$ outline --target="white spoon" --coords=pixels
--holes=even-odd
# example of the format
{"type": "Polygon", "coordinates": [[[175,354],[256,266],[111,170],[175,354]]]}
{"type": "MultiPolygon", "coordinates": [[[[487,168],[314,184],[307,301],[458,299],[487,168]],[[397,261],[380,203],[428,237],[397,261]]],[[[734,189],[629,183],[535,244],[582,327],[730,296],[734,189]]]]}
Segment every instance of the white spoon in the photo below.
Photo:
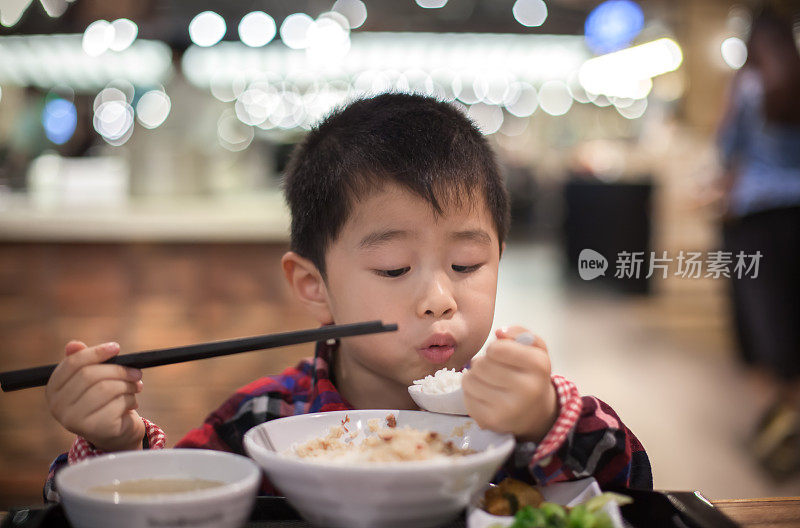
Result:
{"type": "MultiPolygon", "coordinates": [[[[449,392],[432,394],[423,392],[421,385],[413,385],[408,387],[408,392],[416,404],[421,408],[428,411],[443,414],[468,415],[464,402],[463,392],[461,386],[449,392]]],[[[524,332],[515,337],[516,342],[526,345],[532,345],[535,341],[535,336],[529,332],[524,332]]]]}

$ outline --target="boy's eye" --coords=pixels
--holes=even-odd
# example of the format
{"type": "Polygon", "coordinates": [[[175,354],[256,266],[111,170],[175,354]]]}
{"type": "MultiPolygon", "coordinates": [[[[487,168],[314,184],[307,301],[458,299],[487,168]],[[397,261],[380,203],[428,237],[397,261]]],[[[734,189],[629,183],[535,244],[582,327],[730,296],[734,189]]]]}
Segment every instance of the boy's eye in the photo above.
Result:
{"type": "Polygon", "coordinates": [[[454,271],[460,273],[470,273],[475,271],[480,268],[483,264],[477,264],[469,266],[454,265],[451,266],[454,271]]]}
{"type": "Polygon", "coordinates": [[[393,278],[402,276],[410,270],[410,267],[401,268],[389,270],[373,270],[379,275],[385,277],[389,277],[393,278]]]}

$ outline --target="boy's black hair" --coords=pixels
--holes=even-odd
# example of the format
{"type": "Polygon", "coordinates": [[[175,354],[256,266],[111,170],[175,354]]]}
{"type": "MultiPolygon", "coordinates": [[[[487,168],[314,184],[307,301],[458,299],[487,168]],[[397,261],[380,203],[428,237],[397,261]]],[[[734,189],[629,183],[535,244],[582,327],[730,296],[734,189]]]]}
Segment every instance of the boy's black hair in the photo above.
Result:
{"type": "Polygon", "coordinates": [[[509,200],[493,152],[483,136],[463,113],[451,105],[426,96],[398,93],[387,93],[357,101],[335,111],[314,128],[294,151],[285,172],[284,190],[291,213],[291,249],[314,263],[325,277],[325,253],[347,220],[354,202],[382,189],[384,183],[394,183],[426,200],[437,214],[443,213],[443,205],[472,205],[482,196],[494,222],[501,245],[507,233],[509,221],[509,200]]]}

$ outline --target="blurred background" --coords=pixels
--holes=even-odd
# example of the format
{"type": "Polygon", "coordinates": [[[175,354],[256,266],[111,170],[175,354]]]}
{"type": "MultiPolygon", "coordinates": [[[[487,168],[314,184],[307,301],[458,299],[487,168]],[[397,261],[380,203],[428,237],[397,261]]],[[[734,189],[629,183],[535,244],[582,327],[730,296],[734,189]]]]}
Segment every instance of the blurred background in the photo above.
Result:
{"type": "MultiPolygon", "coordinates": [[[[748,40],[755,15],[766,7],[786,21],[796,43],[800,35],[799,3],[732,0],[336,0],[256,0],[223,2],[176,0],[0,0],[0,371],[58,362],[69,339],[95,344],[115,339],[128,352],[309,327],[315,325],[291,299],[278,265],[288,241],[288,215],[278,188],[288,154],[311,126],[336,106],[363,95],[390,90],[422,92],[454,103],[478,124],[498,153],[512,197],[512,236],[502,262],[495,325],[524,324],[548,342],[555,370],[614,407],[647,448],[658,489],[698,489],[711,499],[800,495],[798,419],[790,412],[770,438],[760,438],[783,382],[741,354],[731,290],[736,255],[723,273],[710,255],[725,248],[722,231],[732,212],[726,205],[726,161],[717,139],[732,90],[748,58],[748,40]],[[591,249],[606,259],[605,275],[589,279],[582,249],[591,249]],[[624,252],[643,255],[641,269],[622,265],[624,252]],[[684,264],[691,254],[708,266],[687,274],[684,264]]],[[[147,370],[139,411],[168,431],[170,446],[240,386],[259,376],[277,373],[313,352],[307,345],[147,370]]],[[[0,394],[0,509],[39,502],[49,463],[73,440],[48,414],[42,388],[0,394]]],[[[787,220],[776,231],[796,231],[800,225],[787,220]]],[[[796,110],[800,90],[786,104],[796,110]]]]}

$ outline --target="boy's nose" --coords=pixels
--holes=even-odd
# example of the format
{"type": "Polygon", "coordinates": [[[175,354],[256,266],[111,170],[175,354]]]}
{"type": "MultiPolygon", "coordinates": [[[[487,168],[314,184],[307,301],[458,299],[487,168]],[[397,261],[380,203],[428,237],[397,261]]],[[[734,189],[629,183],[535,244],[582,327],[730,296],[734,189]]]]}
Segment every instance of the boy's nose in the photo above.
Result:
{"type": "Polygon", "coordinates": [[[447,278],[437,277],[428,285],[419,305],[418,313],[422,317],[428,317],[432,316],[437,318],[452,315],[456,310],[457,306],[447,278]]]}

